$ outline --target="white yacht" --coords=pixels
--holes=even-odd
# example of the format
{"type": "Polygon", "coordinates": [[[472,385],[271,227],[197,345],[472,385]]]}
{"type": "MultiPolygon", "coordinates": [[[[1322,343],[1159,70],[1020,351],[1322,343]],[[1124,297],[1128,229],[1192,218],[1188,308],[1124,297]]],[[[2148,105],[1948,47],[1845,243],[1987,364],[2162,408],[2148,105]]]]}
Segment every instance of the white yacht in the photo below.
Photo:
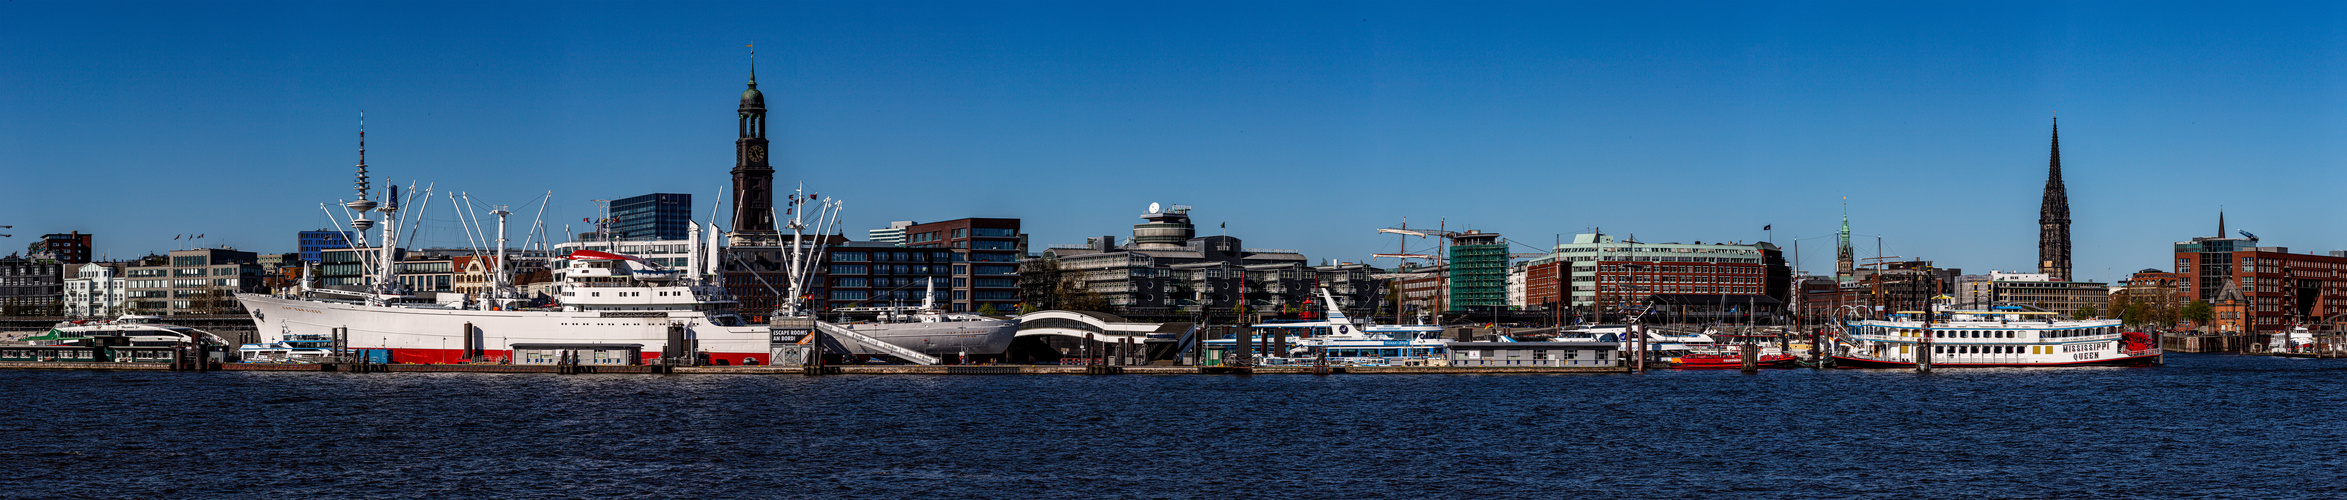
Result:
{"type": "MultiPolygon", "coordinates": [[[[1441,362],[1447,357],[1450,341],[1440,338],[1442,327],[1435,325],[1357,325],[1345,315],[1326,288],[1319,291],[1326,312],[1322,319],[1299,321],[1270,321],[1249,326],[1255,336],[1248,349],[1264,364],[1305,364],[1324,354],[1332,365],[1423,365],[1441,362]],[[1287,346],[1286,352],[1275,352],[1280,344],[1287,346]]],[[[1237,349],[1237,339],[1211,339],[1206,342],[1208,349],[1227,352],[1237,349]]]]}

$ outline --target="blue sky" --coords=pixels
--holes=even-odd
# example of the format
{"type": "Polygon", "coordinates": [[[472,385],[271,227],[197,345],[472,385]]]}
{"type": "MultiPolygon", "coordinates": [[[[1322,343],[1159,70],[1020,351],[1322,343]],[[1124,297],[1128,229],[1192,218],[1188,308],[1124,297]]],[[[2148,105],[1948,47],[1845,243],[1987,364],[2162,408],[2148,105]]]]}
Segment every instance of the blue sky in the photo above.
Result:
{"type": "MultiPolygon", "coordinates": [[[[1203,234],[1224,223],[1250,246],[1304,250],[1309,257],[1356,261],[1396,245],[1373,230],[1402,222],[1496,231],[1534,248],[1594,226],[1647,241],[1720,241],[1799,238],[1806,268],[1827,271],[1845,196],[1861,253],[1925,258],[1973,272],[2032,268],[2051,117],[2060,113],[2079,276],[2104,280],[2170,261],[2168,243],[2211,233],[2221,204],[2232,225],[2299,252],[2347,248],[2335,192],[2347,182],[2347,11],[2338,3],[1203,3],[1082,2],[814,3],[0,3],[0,175],[10,187],[0,202],[10,250],[45,232],[97,232],[98,251],[118,258],[175,248],[174,234],[207,233],[207,242],[266,252],[293,251],[295,231],[329,225],[316,205],[349,197],[356,113],[368,111],[369,160],[377,181],[424,182],[533,215],[538,196],[553,191],[547,222],[578,221],[600,200],[653,192],[694,193],[701,218],[731,168],[735,107],[748,70],[744,44],[757,44],[760,84],[768,97],[779,178],[846,201],[850,235],[894,221],[1017,216],[1038,245],[1126,235],[1149,202],[1192,204],[1203,234]]],[[[443,200],[424,224],[426,244],[463,245],[443,200]]]]}

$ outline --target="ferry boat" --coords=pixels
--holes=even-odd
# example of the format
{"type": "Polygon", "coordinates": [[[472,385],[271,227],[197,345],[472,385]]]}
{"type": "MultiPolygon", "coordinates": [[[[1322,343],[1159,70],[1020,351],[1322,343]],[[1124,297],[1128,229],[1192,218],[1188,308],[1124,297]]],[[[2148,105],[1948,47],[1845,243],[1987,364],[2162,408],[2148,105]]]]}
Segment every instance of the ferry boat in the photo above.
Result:
{"type": "Polygon", "coordinates": [[[142,315],[123,315],[113,320],[76,320],[60,322],[41,335],[23,339],[31,346],[46,347],[85,347],[94,348],[113,347],[128,348],[123,350],[140,352],[137,361],[157,361],[177,354],[166,354],[165,349],[191,345],[202,347],[203,358],[213,362],[225,362],[227,355],[227,343],[215,334],[194,328],[163,323],[158,316],[142,315]]]}
{"type": "Polygon", "coordinates": [[[239,347],[238,353],[242,362],[253,363],[317,363],[327,361],[334,357],[333,340],[330,335],[310,333],[312,334],[285,334],[278,341],[269,343],[245,344],[239,347]]]}
{"type": "MultiPolygon", "coordinates": [[[[1345,315],[1329,291],[1324,288],[1318,290],[1323,304],[1329,305],[1322,319],[1302,321],[1270,321],[1249,326],[1257,340],[1251,341],[1250,350],[1255,352],[1260,364],[1309,364],[1324,354],[1330,364],[1361,366],[1417,366],[1437,364],[1447,360],[1450,341],[1441,339],[1442,327],[1435,325],[1358,325],[1345,315]],[[1274,352],[1280,343],[1271,343],[1276,339],[1287,346],[1286,352],[1274,352]]],[[[1236,339],[1211,339],[1206,342],[1209,349],[1228,352],[1237,348],[1236,339]]]]}
{"type": "Polygon", "coordinates": [[[1850,321],[1832,335],[1829,355],[1838,365],[1848,367],[1914,367],[1920,355],[1928,348],[1931,367],[2150,366],[2162,364],[2163,354],[2147,333],[2126,331],[2118,320],[2068,320],[2053,312],[2021,310],[2017,308],[1993,308],[1989,310],[1957,310],[1928,315],[1918,312],[1901,312],[1887,319],[1850,321]]]}
{"type": "Polygon", "coordinates": [[[159,316],[143,315],[123,315],[114,320],[106,321],[80,320],[60,322],[44,335],[25,339],[36,345],[59,345],[71,339],[98,337],[126,337],[130,346],[172,346],[194,343],[210,346],[226,346],[225,341],[217,335],[194,328],[162,323],[159,316]]]}

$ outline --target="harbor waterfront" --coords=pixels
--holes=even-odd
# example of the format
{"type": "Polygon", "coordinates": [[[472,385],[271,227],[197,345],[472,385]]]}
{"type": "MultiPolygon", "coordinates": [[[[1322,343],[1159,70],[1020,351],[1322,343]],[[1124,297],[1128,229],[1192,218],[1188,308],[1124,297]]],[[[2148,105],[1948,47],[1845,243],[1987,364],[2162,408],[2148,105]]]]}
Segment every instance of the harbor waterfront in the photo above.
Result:
{"type": "Polygon", "coordinates": [[[539,374],[0,371],[0,382],[19,389],[0,426],[25,439],[0,450],[14,477],[0,497],[759,497],[906,498],[948,491],[965,498],[1315,498],[1376,496],[1717,497],[1764,491],[1820,498],[2179,498],[2334,498],[2341,495],[2341,460],[2332,448],[2347,435],[2347,424],[2307,414],[2347,403],[2333,382],[2347,366],[2329,360],[2181,353],[2164,368],[1991,368],[1918,374],[1904,370],[1671,371],[1591,376],[1186,377],[547,376],[539,374]]]}

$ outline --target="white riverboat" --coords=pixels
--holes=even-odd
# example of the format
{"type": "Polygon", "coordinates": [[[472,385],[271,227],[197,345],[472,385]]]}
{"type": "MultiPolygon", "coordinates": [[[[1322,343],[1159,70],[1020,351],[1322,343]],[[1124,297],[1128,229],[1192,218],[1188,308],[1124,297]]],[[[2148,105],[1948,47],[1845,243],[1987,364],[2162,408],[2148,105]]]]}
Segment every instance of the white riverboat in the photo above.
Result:
{"type": "Polygon", "coordinates": [[[1894,314],[1889,319],[1849,321],[1832,336],[1829,354],[1840,367],[1914,367],[1927,352],[1930,366],[1944,368],[1967,367],[2144,366],[2162,364],[2162,353],[2148,333],[2126,331],[2118,320],[2064,320],[2058,313],[2009,309],[1941,311],[1931,316],[1916,312],[1894,314]]]}
{"type": "MultiPolygon", "coordinates": [[[[122,337],[132,346],[174,346],[186,344],[200,344],[210,346],[226,346],[225,341],[217,335],[194,328],[163,323],[160,317],[148,315],[122,315],[116,319],[108,321],[78,320],[57,323],[45,338],[122,337]]],[[[36,340],[35,345],[61,345],[56,343],[45,344],[36,340]]]]}
{"type": "MultiPolygon", "coordinates": [[[[1339,307],[1330,306],[1322,319],[1270,321],[1249,326],[1253,336],[1248,350],[1263,364],[1303,364],[1315,362],[1318,356],[1325,355],[1330,364],[1364,366],[1414,366],[1440,363],[1448,357],[1450,341],[1440,338],[1442,327],[1435,325],[1358,325],[1346,316],[1339,307]]],[[[1237,339],[1211,339],[1206,342],[1208,349],[1227,353],[1237,349],[1237,339]]],[[[1322,304],[1337,304],[1327,289],[1320,289],[1322,304]]]]}

